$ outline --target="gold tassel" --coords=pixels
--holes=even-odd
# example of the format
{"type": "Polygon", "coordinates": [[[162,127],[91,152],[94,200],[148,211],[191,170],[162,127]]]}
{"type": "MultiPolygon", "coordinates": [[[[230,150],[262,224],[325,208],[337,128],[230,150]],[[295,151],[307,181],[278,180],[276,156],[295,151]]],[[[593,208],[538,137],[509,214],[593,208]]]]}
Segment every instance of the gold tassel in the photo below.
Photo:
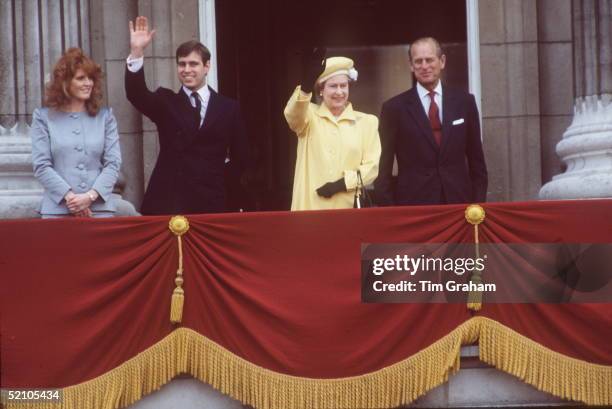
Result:
{"type": "MultiPolygon", "coordinates": [[[[478,225],[484,221],[485,217],[485,210],[479,205],[473,204],[466,207],[465,214],[466,221],[474,226],[475,254],[476,259],[480,257],[479,244],[478,225]]],[[[482,307],[482,291],[469,291],[467,302],[467,309],[474,311],[479,311],[482,307]]],[[[477,269],[472,274],[469,282],[477,285],[482,284],[482,271],[477,269]]]]}
{"type": "Polygon", "coordinates": [[[186,217],[179,215],[171,217],[169,224],[169,229],[177,236],[179,256],[178,267],[176,274],[175,283],[176,287],[173,292],[171,299],[170,321],[175,324],[180,323],[182,320],[184,301],[184,290],[182,286],[184,282],[183,275],[183,264],[182,241],[181,236],[189,230],[189,223],[186,217]]]}
{"type": "Polygon", "coordinates": [[[472,311],[480,311],[482,307],[482,292],[480,291],[472,291],[468,294],[467,307],[468,309],[472,311]]]}
{"type": "Polygon", "coordinates": [[[177,277],[175,280],[177,286],[174,290],[171,299],[171,306],[170,319],[172,323],[179,323],[182,321],[182,317],[184,302],[184,291],[181,286],[183,280],[181,277],[177,277]],[[180,284],[177,282],[180,280],[180,284]]]}

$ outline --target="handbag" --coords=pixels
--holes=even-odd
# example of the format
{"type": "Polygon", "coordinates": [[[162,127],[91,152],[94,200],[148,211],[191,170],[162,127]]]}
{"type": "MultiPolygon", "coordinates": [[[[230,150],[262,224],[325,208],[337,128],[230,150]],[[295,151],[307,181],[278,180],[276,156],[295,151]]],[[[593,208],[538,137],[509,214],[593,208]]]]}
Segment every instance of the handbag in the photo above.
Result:
{"type": "Polygon", "coordinates": [[[355,192],[353,208],[364,208],[373,207],[372,200],[365,187],[361,176],[360,170],[357,170],[357,186],[355,192]]]}

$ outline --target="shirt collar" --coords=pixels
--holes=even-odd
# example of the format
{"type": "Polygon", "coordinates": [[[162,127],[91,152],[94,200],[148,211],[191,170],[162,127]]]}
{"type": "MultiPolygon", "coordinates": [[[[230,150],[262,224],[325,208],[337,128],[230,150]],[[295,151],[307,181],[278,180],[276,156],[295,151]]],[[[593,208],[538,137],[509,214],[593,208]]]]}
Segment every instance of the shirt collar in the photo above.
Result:
{"type": "MultiPolygon", "coordinates": [[[[417,91],[419,95],[420,99],[425,99],[423,98],[428,97],[429,91],[418,82],[417,83],[417,91]]],[[[441,80],[440,82],[439,80],[437,85],[434,89],[434,91],[437,95],[442,96],[442,91],[441,80]]]]}
{"type": "MultiPolygon", "coordinates": [[[[199,89],[197,91],[202,102],[207,102],[210,97],[210,90],[206,84],[199,89]]],[[[189,89],[184,86],[182,86],[183,91],[184,91],[190,98],[193,91],[189,89]]]]}
{"type": "Polygon", "coordinates": [[[324,103],[321,103],[317,111],[317,114],[322,117],[326,117],[335,122],[339,122],[342,120],[349,120],[356,121],[356,116],[352,107],[352,103],[348,103],[344,110],[339,117],[336,118],[327,107],[324,103]]]}

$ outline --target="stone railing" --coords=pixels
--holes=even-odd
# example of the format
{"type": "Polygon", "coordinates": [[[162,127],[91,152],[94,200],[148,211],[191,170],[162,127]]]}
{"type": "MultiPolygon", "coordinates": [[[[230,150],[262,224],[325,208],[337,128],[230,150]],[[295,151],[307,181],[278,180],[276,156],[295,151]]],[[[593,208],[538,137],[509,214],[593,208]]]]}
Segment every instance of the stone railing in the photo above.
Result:
{"type": "Polygon", "coordinates": [[[0,218],[30,218],[39,216],[37,211],[42,195],[43,189],[33,175],[31,152],[31,141],[28,135],[29,126],[24,122],[20,121],[8,129],[0,125],[0,218]]]}

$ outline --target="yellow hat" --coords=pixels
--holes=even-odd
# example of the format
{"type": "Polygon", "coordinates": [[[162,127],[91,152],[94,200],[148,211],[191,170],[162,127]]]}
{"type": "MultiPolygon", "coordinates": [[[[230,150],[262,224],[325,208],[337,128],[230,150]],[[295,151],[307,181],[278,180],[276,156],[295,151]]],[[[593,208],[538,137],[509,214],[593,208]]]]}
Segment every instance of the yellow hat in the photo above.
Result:
{"type": "Polygon", "coordinates": [[[344,74],[348,76],[352,81],[356,81],[358,76],[357,69],[353,68],[354,64],[353,60],[349,58],[339,56],[337,57],[331,57],[326,59],[325,69],[322,73],[317,80],[317,83],[321,83],[336,75],[344,74]]]}

